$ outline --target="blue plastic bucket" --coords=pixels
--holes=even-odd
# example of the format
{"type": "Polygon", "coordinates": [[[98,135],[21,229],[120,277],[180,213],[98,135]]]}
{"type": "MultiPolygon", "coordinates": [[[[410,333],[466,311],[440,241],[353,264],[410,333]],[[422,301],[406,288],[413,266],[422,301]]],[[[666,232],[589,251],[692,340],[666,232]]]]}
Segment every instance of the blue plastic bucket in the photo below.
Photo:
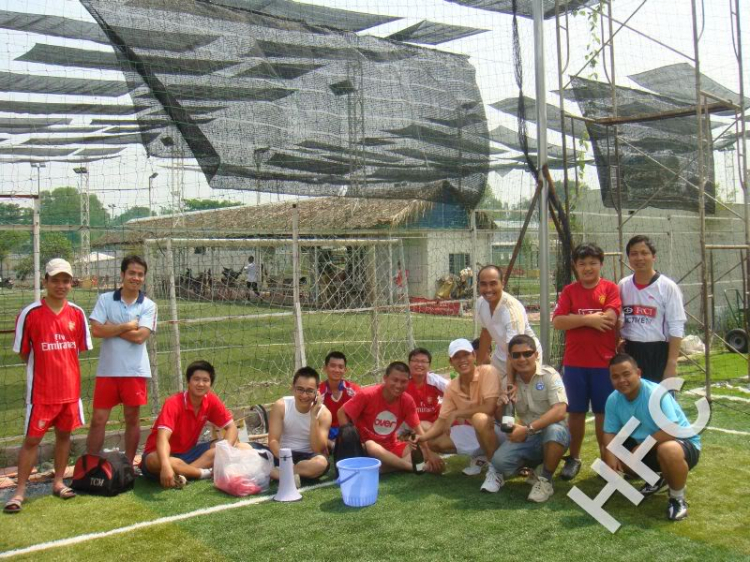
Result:
{"type": "Polygon", "coordinates": [[[377,501],[379,480],[379,470],[381,463],[378,459],[363,457],[354,457],[339,461],[336,465],[339,472],[339,478],[336,482],[340,485],[343,500],[345,505],[353,507],[363,507],[371,505],[377,501]]]}

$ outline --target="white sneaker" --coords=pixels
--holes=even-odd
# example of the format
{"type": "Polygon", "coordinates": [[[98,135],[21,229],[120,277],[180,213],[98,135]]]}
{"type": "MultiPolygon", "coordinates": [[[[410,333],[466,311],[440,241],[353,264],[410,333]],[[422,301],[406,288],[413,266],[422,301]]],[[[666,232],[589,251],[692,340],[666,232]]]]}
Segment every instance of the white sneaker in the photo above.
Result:
{"type": "Polygon", "coordinates": [[[542,476],[539,476],[527,498],[530,501],[541,503],[545,502],[553,496],[554,490],[551,482],[542,476]]]}
{"type": "Polygon", "coordinates": [[[480,489],[481,492],[497,493],[504,484],[504,479],[502,475],[497,473],[493,465],[489,464],[485,479],[480,489]]]}
{"type": "Polygon", "coordinates": [[[485,455],[480,455],[475,457],[471,457],[469,465],[462,470],[463,474],[469,476],[475,476],[480,474],[485,466],[488,464],[488,460],[485,455]]]}

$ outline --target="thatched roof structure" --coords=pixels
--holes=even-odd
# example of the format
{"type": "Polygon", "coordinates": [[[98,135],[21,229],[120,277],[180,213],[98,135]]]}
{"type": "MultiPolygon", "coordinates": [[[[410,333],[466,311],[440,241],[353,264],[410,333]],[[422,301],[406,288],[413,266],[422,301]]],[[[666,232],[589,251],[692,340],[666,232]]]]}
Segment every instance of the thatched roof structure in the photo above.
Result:
{"type": "MultiPolygon", "coordinates": [[[[293,205],[297,205],[299,212],[299,231],[301,236],[350,236],[355,233],[359,235],[397,228],[450,228],[450,219],[467,217],[466,211],[460,208],[421,200],[389,200],[327,197],[265,204],[260,206],[248,205],[186,213],[181,216],[181,226],[174,226],[176,217],[172,215],[130,220],[120,229],[110,231],[96,241],[95,245],[100,246],[140,244],[146,238],[184,237],[207,238],[226,238],[264,236],[290,236],[292,232],[293,205]],[[449,215],[444,221],[434,220],[436,215],[449,215]]],[[[478,228],[494,228],[491,218],[480,212],[477,219],[478,228]]],[[[452,228],[466,228],[457,224],[452,228]]]]}

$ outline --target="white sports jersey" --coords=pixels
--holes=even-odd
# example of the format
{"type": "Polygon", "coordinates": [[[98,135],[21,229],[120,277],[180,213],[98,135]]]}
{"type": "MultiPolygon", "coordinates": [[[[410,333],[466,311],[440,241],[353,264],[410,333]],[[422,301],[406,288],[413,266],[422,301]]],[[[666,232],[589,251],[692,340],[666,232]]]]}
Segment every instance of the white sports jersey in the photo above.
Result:
{"type": "Polygon", "coordinates": [[[653,282],[643,289],[638,289],[635,284],[633,274],[623,279],[618,283],[622,304],[622,322],[621,335],[625,340],[643,342],[668,341],[670,337],[684,337],[684,326],[687,318],[684,310],[682,294],[676,283],[664,275],[659,274],[653,282]]]}
{"type": "Polygon", "coordinates": [[[477,299],[477,313],[481,326],[488,331],[494,341],[495,349],[493,356],[498,361],[504,364],[507,360],[508,344],[515,335],[525,334],[535,339],[540,358],[542,354],[542,348],[529,323],[527,314],[523,304],[507,292],[503,291],[501,299],[495,309],[494,314],[490,314],[490,305],[482,296],[477,299]]]}

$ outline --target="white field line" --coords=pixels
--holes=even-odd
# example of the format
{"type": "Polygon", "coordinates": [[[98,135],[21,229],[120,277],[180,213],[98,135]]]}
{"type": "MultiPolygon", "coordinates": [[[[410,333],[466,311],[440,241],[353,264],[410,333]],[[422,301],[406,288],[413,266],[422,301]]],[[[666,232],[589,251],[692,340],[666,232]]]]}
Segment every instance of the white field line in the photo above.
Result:
{"type": "MultiPolygon", "coordinates": [[[[750,398],[739,397],[733,396],[716,394],[712,394],[712,400],[726,400],[730,401],[746,403],[750,403],[750,398]]],[[[686,395],[687,394],[698,396],[706,396],[706,390],[699,388],[687,391],[686,395]]]]}
{"type": "MultiPolygon", "coordinates": [[[[158,525],[168,524],[201,516],[235,509],[272,500],[272,494],[267,496],[255,497],[234,503],[205,508],[185,513],[142,522],[102,532],[85,534],[65,539],[61,539],[12,550],[0,552],[0,559],[10,558],[16,556],[47,550],[60,547],[74,545],[98,539],[126,533],[158,525]]],[[[301,488],[300,493],[332,485],[336,483],[332,481],[301,488]]]]}
{"type": "MultiPolygon", "coordinates": [[[[741,431],[739,430],[733,430],[716,427],[710,426],[706,426],[705,430],[710,430],[729,434],[738,435],[746,435],[750,436],[750,432],[741,431]]],[[[594,417],[592,416],[586,419],[586,423],[594,421],[594,417]]]]}

